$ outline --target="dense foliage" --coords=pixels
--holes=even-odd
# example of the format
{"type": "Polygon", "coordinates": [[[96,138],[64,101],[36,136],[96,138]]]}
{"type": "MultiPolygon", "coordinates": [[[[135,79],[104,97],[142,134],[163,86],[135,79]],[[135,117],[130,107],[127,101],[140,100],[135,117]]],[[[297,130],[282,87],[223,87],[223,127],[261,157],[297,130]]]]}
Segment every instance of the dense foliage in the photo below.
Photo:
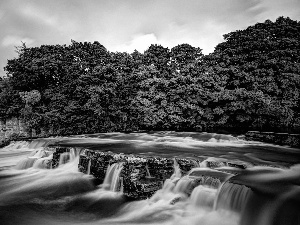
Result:
{"type": "Polygon", "coordinates": [[[55,134],[68,134],[119,131],[150,130],[193,130],[202,131],[216,129],[239,131],[254,129],[269,131],[300,131],[300,23],[289,18],[279,17],[275,22],[267,21],[224,35],[224,42],[217,45],[214,52],[208,55],[203,55],[201,50],[188,44],[181,44],[171,49],[158,45],[151,45],[143,54],[135,50],[132,54],[117,52],[110,52],[98,42],[93,43],[72,41],[70,45],[45,45],[38,47],[29,48],[24,44],[17,49],[19,57],[9,60],[5,68],[8,77],[0,79],[0,118],[4,119],[15,116],[22,118],[27,124],[28,129],[34,129],[40,132],[45,131],[55,134]]]}

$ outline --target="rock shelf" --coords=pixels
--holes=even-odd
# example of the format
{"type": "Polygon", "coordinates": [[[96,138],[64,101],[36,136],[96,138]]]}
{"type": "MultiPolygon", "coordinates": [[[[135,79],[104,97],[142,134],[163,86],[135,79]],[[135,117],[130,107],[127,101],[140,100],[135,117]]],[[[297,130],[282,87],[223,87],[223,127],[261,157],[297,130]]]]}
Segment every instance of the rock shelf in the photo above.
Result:
{"type": "Polygon", "coordinates": [[[269,132],[249,131],[248,131],[245,135],[246,140],[249,141],[257,141],[275,144],[282,145],[286,145],[299,148],[300,146],[300,134],[279,133],[269,132]]]}
{"type": "Polygon", "coordinates": [[[117,163],[123,163],[123,168],[120,174],[120,184],[124,195],[136,199],[144,199],[150,197],[158,190],[162,188],[163,182],[174,174],[175,170],[174,166],[178,165],[178,173],[183,176],[193,168],[199,166],[199,162],[197,159],[171,158],[143,156],[127,154],[97,151],[85,149],[81,154],[79,161],[79,170],[84,173],[88,173],[92,175],[101,183],[104,181],[108,166],[117,163]]]}

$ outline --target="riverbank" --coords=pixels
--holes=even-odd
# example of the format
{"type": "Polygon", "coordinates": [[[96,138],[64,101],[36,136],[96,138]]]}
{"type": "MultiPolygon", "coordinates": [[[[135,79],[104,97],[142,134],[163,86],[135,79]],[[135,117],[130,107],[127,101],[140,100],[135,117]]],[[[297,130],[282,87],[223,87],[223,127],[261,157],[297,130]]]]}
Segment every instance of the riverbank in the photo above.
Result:
{"type": "Polygon", "coordinates": [[[275,144],[280,145],[285,145],[293,147],[300,148],[300,134],[279,133],[269,132],[249,131],[248,131],[245,135],[245,139],[248,141],[258,141],[262,142],[275,144]]]}

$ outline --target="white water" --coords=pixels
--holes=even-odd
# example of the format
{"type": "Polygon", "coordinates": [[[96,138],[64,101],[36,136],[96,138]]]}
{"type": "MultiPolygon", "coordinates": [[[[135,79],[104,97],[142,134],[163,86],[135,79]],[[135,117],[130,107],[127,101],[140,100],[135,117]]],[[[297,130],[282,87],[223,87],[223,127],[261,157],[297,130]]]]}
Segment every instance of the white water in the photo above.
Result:
{"type": "MultiPolygon", "coordinates": [[[[37,224],[57,225],[70,224],[133,224],[198,225],[290,225],[299,224],[299,214],[293,212],[299,212],[299,196],[300,166],[295,165],[290,168],[275,168],[265,165],[245,169],[243,176],[234,176],[217,170],[221,170],[232,172],[242,170],[230,167],[217,167],[216,170],[205,167],[193,170],[186,176],[182,176],[178,164],[174,161],[174,175],[165,181],[163,188],[155,193],[150,199],[137,201],[128,201],[120,192],[122,163],[110,165],[107,171],[105,180],[102,186],[95,186],[92,176],[78,172],[78,150],[71,151],[63,157],[69,158],[56,169],[48,170],[43,169],[43,163],[53,157],[45,149],[42,144],[31,144],[35,149],[29,149],[27,143],[23,146],[13,149],[5,148],[3,152],[0,150],[1,161],[4,165],[6,160],[10,160],[10,156],[21,155],[16,153],[23,153],[22,157],[28,161],[33,157],[37,158],[32,166],[22,171],[12,168],[0,171],[0,220],[3,225],[18,224],[22,225],[37,224]],[[193,179],[199,177],[199,185],[194,188],[193,179]],[[226,179],[236,179],[235,183],[226,179]],[[249,187],[253,187],[256,191],[251,191],[249,187]]],[[[219,161],[231,161],[242,159],[247,149],[237,143],[235,149],[222,148],[221,141],[216,143],[217,150],[212,152],[212,148],[206,149],[207,143],[201,146],[198,141],[192,140],[197,143],[197,151],[206,158],[206,163],[212,157],[219,161]]],[[[268,159],[263,158],[264,161],[271,161],[275,164],[275,159],[284,149],[268,151],[268,159]]],[[[280,158],[282,162],[293,150],[289,150],[280,158]]],[[[254,149],[252,154],[259,159],[261,155],[254,149]]],[[[160,141],[164,138],[162,134],[157,134],[160,141]]],[[[187,149],[194,151],[190,142],[187,149]]],[[[174,137],[166,137],[168,143],[174,137]]],[[[186,149],[181,152],[177,151],[176,154],[186,153],[186,149]]],[[[221,163],[218,165],[213,164],[213,167],[225,165],[221,163]]],[[[260,152],[267,151],[263,148],[259,148],[260,152]]],[[[260,160],[256,160],[247,163],[255,163],[260,160]]],[[[201,166],[208,166],[204,162],[201,166]]],[[[209,146],[214,147],[213,143],[209,146]]]]}
{"type": "Polygon", "coordinates": [[[108,190],[116,192],[121,190],[121,185],[120,174],[123,168],[123,164],[122,162],[120,163],[115,163],[111,165],[108,166],[105,178],[103,183],[102,186],[105,189],[103,190],[108,190]]]}

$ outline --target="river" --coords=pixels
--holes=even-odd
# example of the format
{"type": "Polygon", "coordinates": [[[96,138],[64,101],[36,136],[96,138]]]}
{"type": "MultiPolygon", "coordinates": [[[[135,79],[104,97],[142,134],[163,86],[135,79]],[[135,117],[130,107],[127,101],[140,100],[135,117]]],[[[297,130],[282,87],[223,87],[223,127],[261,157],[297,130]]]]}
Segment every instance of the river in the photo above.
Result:
{"type": "Polygon", "coordinates": [[[7,225],[19,225],[44,224],[48,225],[77,224],[131,224],[198,225],[289,225],[300,224],[300,149],[257,142],[251,142],[228,135],[186,132],[154,132],[152,133],[112,133],[38,139],[31,142],[16,142],[0,150],[0,224],[7,225]],[[176,176],[176,168],[171,179],[166,180],[162,189],[158,191],[149,199],[132,201],[123,196],[121,192],[115,192],[95,183],[93,177],[78,171],[79,155],[83,148],[120,153],[146,155],[154,155],[168,157],[195,157],[201,162],[194,172],[185,177],[176,176]],[[51,159],[51,151],[48,147],[52,144],[58,144],[62,146],[72,146],[77,150],[68,161],[61,162],[57,169],[44,169],[42,165],[47,160],[51,159]],[[208,174],[206,179],[187,195],[185,189],[193,176],[208,174]],[[209,174],[221,177],[218,181],[211,178],[209,174]]]}

